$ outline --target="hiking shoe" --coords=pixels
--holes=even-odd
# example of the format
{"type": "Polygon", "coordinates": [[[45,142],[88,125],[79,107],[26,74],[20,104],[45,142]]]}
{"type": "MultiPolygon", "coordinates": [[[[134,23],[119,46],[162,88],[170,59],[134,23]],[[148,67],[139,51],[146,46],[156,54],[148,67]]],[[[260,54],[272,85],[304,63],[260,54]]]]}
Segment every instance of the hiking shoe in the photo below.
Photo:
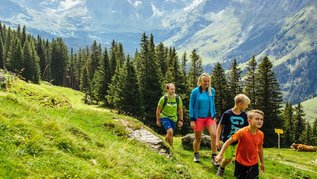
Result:
{"type": "Polygon", "coordinates": [[[219,166],[217,171],[216,175],[222,177],[224,173],[224,171],[225,169],[219,166]]]}
{"type": "Polygon", "coordinates": [[[213,155],[212,158],[212,162],[214,166],[219,167],[220,165],[220,163],[215,160],[216,155],[213,155]]]}
{"type": "Polygon", "coordinates": [[[199,160],[200,156],[199,153],[195,153],[194,156],[194,162],[200,162],[200,158],[199,160]]]}

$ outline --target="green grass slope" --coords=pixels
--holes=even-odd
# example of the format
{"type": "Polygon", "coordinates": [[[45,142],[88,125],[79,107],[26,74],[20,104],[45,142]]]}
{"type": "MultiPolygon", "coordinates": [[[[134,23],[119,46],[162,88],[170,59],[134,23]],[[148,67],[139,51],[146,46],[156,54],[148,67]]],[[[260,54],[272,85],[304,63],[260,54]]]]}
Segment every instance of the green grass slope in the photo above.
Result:
{"type": "MultiPolygon", "coordinates": [[[[201,150],[202,162],[198,164],[193,162],[193,152],[182,149],[180,137],[176,137],[172,155],[168,157],[159,154],[147,145],[129,137],[126,127],[120,120],[126,120],[131,128],[138,129],[144,124],[133,118],[113,113],[109,110],[83,104],[81,100],[83,96],[82,93],[66,88],[58,87],[43,83],[39,85],[30,84],[17,80],[5,91],[0,91],[0,178],[216,178],[216,168],[211,166],[210,157],[210,150],[201,150]]],[[[261,174],[261,178],[317,178],[316,153],[299,153],[289,149],[284,149],[278,154],[276,149],[265,149],[266,172],[261,174]]],[[[233,166],[231,163],[225,172],[225,178],[233,178],[233,166]]]]}
{"type": "Polygon", "coordinates": [[[301,103],[303,106],[304,111],[306,115],[305,116],[306,120],[312,124],[315,120],[316,118],[317,120],[317,97],[313,97],[315,98],[312,98],[301,103]]]}

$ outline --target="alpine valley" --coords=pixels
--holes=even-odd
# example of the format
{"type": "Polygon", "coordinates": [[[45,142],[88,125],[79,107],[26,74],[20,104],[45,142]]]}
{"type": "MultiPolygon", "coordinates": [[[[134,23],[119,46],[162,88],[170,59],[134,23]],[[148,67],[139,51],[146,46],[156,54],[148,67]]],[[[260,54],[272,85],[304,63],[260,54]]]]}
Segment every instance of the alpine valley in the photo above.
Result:
{"type": "Polygon", "coordinates": [[[175,47],[180,53],[197,49],[205,65],[220,62],[226,69],[230,65],[232,60],[236,59],[243,69],[248,60],[254,56],[259,61],[266,55],[274,63],[274,70],[284,94],[284,100],[294,104],[317,96],[317,0],[311,0],[172,0],[0,0],[0,22],[15,28],[18,24],[26,26],[28,32],[34,35],[40,35],[44,38],[50,39],[61,36],[69,46],[75,49],[89,45],[95,40],[108,47],[113,40],[121,42],[128,53],[133,54],[139,45],[141,33],[145,32],[154,34],[156,43],[162,42],[166,45],[175,47]]]}

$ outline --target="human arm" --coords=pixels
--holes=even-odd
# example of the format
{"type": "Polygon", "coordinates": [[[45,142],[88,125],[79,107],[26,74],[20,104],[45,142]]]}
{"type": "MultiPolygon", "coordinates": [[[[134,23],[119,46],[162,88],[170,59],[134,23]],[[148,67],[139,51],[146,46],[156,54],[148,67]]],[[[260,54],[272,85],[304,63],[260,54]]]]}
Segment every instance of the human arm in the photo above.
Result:
{"type": "Polygon", "coordinates": [[[232,138],[229,138],[224,144],[221,149],[221,150],[218,154],[215,159],[217,162],[220,162],[223,157],[223,155],[226,150],[234,141],[232,138]]]}
{"type": "Polygon", "coordinates": [[[160,119],[161,107],[159,106],[157,106],[156,113],[156,125],[159,127],[161,127],[160,119]]]}
{"type": "Polygon", "coordinates": [[[260,168],[261,172],[264,172],[265,171],[264,162],[263,147],[261,144],[258,148],[258,153],[260,161],[260,168]]]}
{"type": "Polygon", "coordinates": [[[183,121],[184,123],[183,118],[183,110],[182,105],[181,108],[180,106],[178,110],[179,116],[178,126],[180,129],[183,125],[183,121]]]}
{"type": "MultiPolygon", "coordinates": [[[[195,110],[194,112],[195,107],[195,103],[196,99],[195,89],[193,89],[190,96],[189,107],[189,113],[190,119],[191,121],[195,121],[196,120],[194,116],[195,110]]],[[[192,125],[191,126],[192,128],[192,125]]]]}
{"type": "Polygon", "coordinates": [[[220,122],[217,127],[216,136],[216,145],[219,150],[222,146],[222,143],[220,139],[223,126],[220,122]]]}

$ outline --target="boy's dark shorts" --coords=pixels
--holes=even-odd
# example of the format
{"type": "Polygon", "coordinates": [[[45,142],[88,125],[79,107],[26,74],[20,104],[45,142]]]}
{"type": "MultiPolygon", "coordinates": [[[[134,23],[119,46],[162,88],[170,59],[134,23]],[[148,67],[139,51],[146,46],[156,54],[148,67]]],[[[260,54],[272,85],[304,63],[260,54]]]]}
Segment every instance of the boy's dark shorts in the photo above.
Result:
{"type": "Polygon", "coordinates": [[[160,121],[161,123],[164,127],[166,131],[170,128],[174,129],[172,130],[175,131],[176,127],[176,122],[173,121],[168,118],[161,118],[160,121]]]}
{"type": "Polygon", "coordinates": [[[234,176],[239,179],[257,179],[259,176],[259,171],[258,164],[252,165],[254,166],[249,166],[249,167],[241,165],[239,162],[235,161],[235,167],[234,176]]]}

